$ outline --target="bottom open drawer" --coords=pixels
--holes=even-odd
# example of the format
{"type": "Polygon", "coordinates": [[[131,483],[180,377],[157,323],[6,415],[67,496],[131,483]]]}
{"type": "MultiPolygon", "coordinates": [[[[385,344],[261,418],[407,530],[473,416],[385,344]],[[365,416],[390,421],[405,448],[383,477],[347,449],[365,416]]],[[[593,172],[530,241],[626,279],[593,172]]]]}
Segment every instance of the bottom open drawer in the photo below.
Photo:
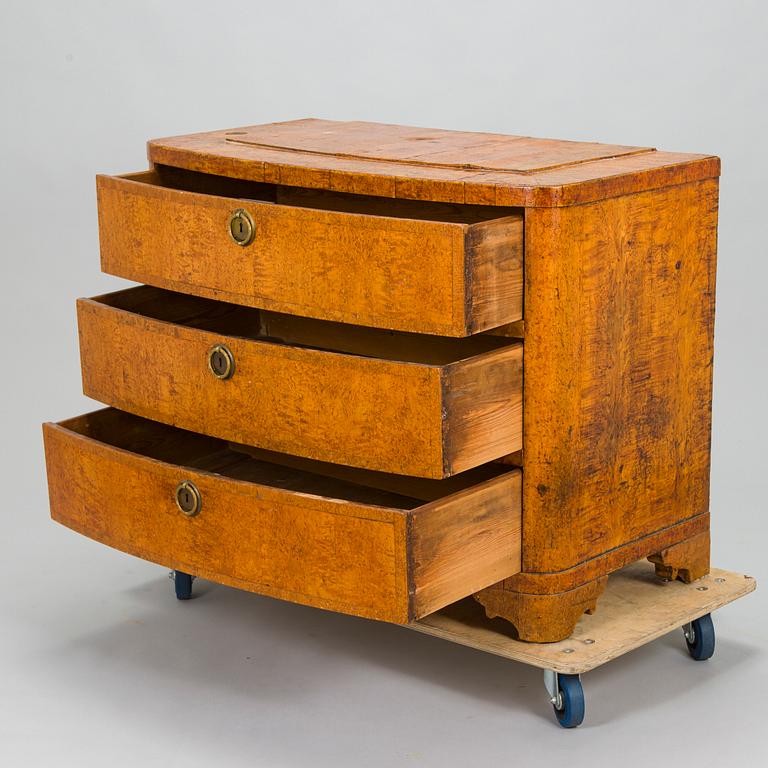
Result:
{"type": "Polygon", "coordinates": [[[355,615],[402,623],[412,621],[520,571],[521,471],[500,465],[486,465],[445,480],[417,479],[327,464],[240,446],[153,422],[115,409],[106,409],[44,427],[51,512],[53,519],[85,535],[123,551],[172,568],[254,592],[355,615]]]}

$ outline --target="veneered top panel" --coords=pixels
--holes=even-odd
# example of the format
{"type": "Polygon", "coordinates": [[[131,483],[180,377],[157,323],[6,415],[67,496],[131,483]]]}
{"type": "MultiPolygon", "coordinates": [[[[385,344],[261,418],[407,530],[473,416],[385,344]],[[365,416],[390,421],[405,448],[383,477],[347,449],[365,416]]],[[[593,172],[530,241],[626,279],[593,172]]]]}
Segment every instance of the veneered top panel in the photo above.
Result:
{"type": "Polygon", "coordinates": [[[307,119],[153,140],[148,143],[149,158],[152,162],[237,178],[361,194],[462,203],[517,206],[556,206],[569,205],[719,175],[719,159],[713,156],[660,152],[651,148],[430,129],[356,121],[350,122],[307,119]]]}

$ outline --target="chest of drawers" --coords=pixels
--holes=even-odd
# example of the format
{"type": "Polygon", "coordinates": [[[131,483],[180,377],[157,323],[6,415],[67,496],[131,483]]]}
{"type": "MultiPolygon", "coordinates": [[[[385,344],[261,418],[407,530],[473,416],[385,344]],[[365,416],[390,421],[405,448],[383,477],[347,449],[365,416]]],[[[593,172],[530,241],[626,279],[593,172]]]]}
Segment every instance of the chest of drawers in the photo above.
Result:
{"type": "Polygon", "coordinates": [[[84,393],[110,407],[44,428],[52,517],[103,543],[183,572],[296,602],[393,622],[410,623],[468,595],[513,624],[521,640],[548,642],[568,637],[584,611],[594,611],[609,574],[636,560],[650,557],[661,577],[697,580],[709,570],[708,498],[715,264],[719,162],[716,157],[662,152],[645,148],[420,129],[368,123],[303,120],[150,141],[150,171],[97,179],[102,269],[142,285],[77,303],[84,393]]]}

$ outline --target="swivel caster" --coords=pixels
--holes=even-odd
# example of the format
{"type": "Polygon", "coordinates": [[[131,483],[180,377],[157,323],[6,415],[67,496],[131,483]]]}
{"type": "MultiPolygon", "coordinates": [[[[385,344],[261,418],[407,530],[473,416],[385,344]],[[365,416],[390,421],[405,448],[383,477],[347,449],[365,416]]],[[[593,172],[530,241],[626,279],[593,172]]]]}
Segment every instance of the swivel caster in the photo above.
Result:
{"type": "Polygon", "coordinates": [[[700,661],[709,659],[713,656],[715,649],[715,631],[711,614],[707,614],[683,626],[683,631],[689,653],[694,660],[700,661]]]}
{"type": "Polygon", "coordinates": [[[192,594],[192,583],[195,577],[180,571],[173,571],[168,575],[174,582],[176,598],[179,600],[187,600],[191,598],[192,594]]]}
{"type": "Polygon", "coordinates": [[[585,704],[583,688],[578,674],[560,674],[550,670],[544,670],[544,680],[558,723],[565,728],[574,728],[579,726],[583,721],[585,713],[585,704]]]}

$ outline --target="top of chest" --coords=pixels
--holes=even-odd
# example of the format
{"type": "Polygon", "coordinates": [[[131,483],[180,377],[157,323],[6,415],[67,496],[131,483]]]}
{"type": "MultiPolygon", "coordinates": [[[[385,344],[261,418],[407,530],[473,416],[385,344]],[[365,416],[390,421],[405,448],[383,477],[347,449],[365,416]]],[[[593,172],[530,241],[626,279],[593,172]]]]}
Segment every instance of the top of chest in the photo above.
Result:
{"type": "Polygon", "coordinates": [[[481,205],[551,207],[570,205],[718,176],[721,164],[715,156],[656,151],[652,148],[546,139],[509,135],[429,129],[369,122],[304,119],[151,140],[148,144],[149,160],[159,164],[239,179],[376,196],[481,205]]]}

